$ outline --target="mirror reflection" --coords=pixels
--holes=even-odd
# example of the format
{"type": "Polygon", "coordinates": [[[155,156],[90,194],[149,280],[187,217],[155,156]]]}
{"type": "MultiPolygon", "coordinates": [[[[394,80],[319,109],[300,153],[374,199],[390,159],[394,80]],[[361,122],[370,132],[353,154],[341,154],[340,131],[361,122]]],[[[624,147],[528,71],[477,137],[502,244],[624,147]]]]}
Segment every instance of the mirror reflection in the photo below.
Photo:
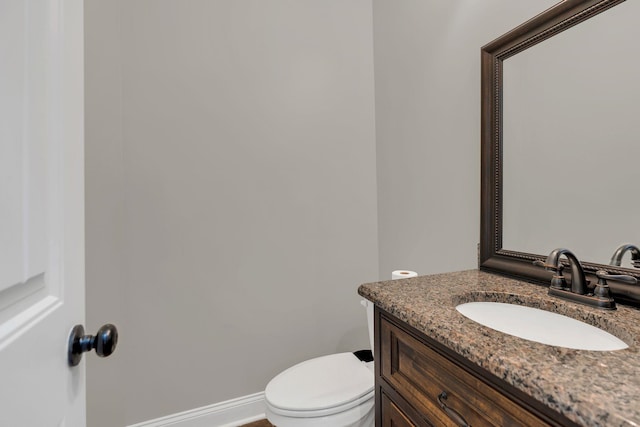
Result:
{"type": "Polygon", "coordinates": [[[636,55],[638,33],[636,19],[640,14],[640,3],[627,1],[518,54],[503,61],[503,249],[544,255],[556,246],[570,248],[582,260],[595,263],[608,264],[619,261],[624,268],[640,267],[640,254],[625,245],[640,246],[640,224],[637,220],[640,209],[640,199],[636,196],[640,183],[637,163],[640,158],[640,56],[636,55]],[[622,247],[627,247],[622,253],[616,252],[622,247]]]}

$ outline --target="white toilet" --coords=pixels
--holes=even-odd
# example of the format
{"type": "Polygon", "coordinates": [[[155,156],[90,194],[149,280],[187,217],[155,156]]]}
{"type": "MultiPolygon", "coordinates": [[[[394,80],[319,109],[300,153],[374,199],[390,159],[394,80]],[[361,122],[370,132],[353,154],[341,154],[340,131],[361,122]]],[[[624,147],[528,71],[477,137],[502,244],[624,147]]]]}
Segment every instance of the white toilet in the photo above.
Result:
{"type": "MultiPolygon", "coordinates": [[[[374,361],[362,361],[352,353],[339,353],[304,361],[280,373],[269,382],[265,390],[266,412],[267,419],[277,427],[373,427],[375,419],[374,402],[374,361]]],[[[370,343],[373,352],[373,303],[362,299],[362,303],[367,310],[370,343]]]]}

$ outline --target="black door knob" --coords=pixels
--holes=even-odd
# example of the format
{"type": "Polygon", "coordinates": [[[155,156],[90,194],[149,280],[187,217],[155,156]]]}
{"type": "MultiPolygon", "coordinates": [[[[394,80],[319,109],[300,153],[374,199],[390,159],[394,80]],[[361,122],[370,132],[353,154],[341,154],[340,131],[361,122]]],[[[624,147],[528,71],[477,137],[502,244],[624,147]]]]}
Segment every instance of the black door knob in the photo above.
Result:
{"type": "Polygon", "coordinates": [[[70,366],[76,366],[80,363],[83,353],[94,349],[99,357],[106,357],[112,354],[115,350],[118,339],[118,332],[116,326],[111,324],[106,324],[101,327],[95,336],[89,335],[85,335],[85,331],[83,325],[76,325],[72,330],[69,338],[68,355],[68,362],[70,366]]]}

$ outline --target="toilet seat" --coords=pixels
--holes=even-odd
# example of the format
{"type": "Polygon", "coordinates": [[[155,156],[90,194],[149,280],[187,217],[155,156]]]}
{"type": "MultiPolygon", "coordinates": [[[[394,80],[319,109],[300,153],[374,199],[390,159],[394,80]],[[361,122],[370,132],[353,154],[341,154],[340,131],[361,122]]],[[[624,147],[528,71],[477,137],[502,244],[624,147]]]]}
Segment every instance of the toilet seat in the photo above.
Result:
{"type": "Polygon", "coordinates": [[[284,371],[271,380],[265,390],[265,399],[267,404],[272,412],[283,416],[301,418],[321,417],[343,412],[362,404],[374,397],[374,377],[371,367],[371,362],[367,364],[361,361],[351,353],[339,353],[304,361],[284,371]]]}

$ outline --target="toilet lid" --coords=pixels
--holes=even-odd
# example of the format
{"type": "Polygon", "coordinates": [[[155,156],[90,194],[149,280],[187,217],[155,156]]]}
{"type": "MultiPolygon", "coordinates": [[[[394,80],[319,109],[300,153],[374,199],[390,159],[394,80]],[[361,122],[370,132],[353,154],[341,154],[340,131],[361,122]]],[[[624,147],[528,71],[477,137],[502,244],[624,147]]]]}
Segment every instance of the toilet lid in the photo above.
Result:
{"type": "Polygon", "coordinates": [[[370,368],[351,353],[340,353],[312,359],[298,364],[284,371],[271,380],[265,390],[265,398],[268,404],[275,409],[287,411],[321,411],[326,413],[327,408],[341,408],[353,406],[373,392],[374,384],[374,374],[370,368]]]}

